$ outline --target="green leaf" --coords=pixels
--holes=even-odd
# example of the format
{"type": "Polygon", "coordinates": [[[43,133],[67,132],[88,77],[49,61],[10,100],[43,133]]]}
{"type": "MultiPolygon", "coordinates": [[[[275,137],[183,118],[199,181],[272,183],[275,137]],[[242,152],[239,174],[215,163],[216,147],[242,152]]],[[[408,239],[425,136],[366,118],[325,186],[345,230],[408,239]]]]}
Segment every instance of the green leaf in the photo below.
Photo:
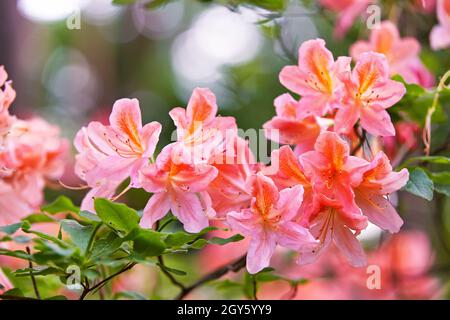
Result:
{"type": "Polygon", "coordinates": [[[92,213],[88,211],[82,211],[79,213],[80,217],[81,217],[93,222],[100,222],[101,220],[97,215],[92,213]]]}
{"type": "Polygon", "coordinates": [[[138,227],[140,218],[136,211],[121,203],[114,203],[106,199],[100,198],[96,198],[94,201],[94,207],[97,214],[100,219],[107,225],[113,229],[125,235],[129,233],[134,229],[138,227]]]}
{"type": "Polygon", "coordinates": [[[190,245],[190,248],[194,249],[199,250],[206,246],[208,244],[208,240],[201,238],[203,239],[198,239],[190,245]]]}
{"type": "Polygon", "coordinates": [[[407,163],[411,163],[416,161],[423,162],[427,162],[439,164],[450,164],[450,159],[449,157],[441,156],[419,156],[421,157],[416,157],[410,158],[405,162],[407,163]]]}
{"type": "Polygon", "coordinates": [[[52,214],[61,213],[66,213],[68,212],[77,213],[79,212],[79,208],[73,204],[71,200],[65,196],[60,196],[54,201],[50,204],[41,208],[42,211],[45,212],[52,214]]]}
{"type": "Polygon", "coordinates": [[[434,173],[429,174],[434,184],[434,187],[435,191],[443,194],[447,196],[450,196],[450,172],[446,171],[442,172],[434,173]]]}
{"type": "Polygon", "coordinates": [[[36,213],[32,214],[23,219],[24,221],[28,221],[31,224],[45,222],[54,222],[55,220],[43,213],[36,213]]]}
{"type": "Polygon", "coordinates": [[[165,250],[166,246],[162,239],[162,235],[159,233],[152,230],[149,230],[137,228],[131,233],[129,238],[132,238],[133,242],[133,246],[134,252],[140,256],[146,257],[157,256],[161,255],[165,250]]]}
{"type": "Polygon", "coordinates": [[[238,242],[244,239],[244,237],[243,236],[239,234],[236,234],[228,238],[224,238],[214,237],[208,241],[210,242],[208,243],[220,245],[224,245],[233,242],[238,242]]]}
{"type": "Polygon", "coordinates": [[[186,272],[181,270],[168,267],[164,265],[164,266],[158,263],[157,264],[160,268],[165,270],[169,272],[179,276],[184,276],[188,274],[186,272]]]}
{"type": "Polygon", "coordinates": [[[108,234],[99,239],[95,241],[92,247],[91,255],[91,259],[94,260],[100,259],[104,259],[108,257],[119,249],[124,241],[124,239],[119,237],[116,233],[108,230],[108,234]]]}
{"type": "Polygon", "coordinates": [[[21,228],[23,224],[20,222],[21,223],[17,223],[9,225],[4,226],[0,226],[0,232],[3,232],[10,235],[14,234],[15,232],[21,228]]]}
{"type": "Polygon", "coordinates": [[[83,253],[87,251],[94,228],[92,225],[84,226],[78,223],[77,221],[64,219],[61,223],[62,230],[69,234],[72,241],[76,246],[80,248],[83,253]]]}
{"type": "Polygon", "coordinates": [[[413,194],[423,198],[429,201],[433,200],[433,195],[434,185],[432,180],[428,176],[424,170],[420,168],[416,168],[409,174],[409,181],[403,189],[413,194]]]}

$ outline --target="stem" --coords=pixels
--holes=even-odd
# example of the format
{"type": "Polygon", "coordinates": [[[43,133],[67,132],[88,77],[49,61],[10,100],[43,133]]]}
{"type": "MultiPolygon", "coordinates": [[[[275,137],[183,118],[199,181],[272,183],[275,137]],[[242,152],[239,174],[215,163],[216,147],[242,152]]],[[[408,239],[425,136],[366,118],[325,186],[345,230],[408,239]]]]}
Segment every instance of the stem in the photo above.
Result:
{"type": "MultiPolygon", "coordinates": [[[[31,259],[29,261],[30,275],[32,282],[33,288],[37,299],[40,300],[41,298],[37,285],[36,280],[33,273],[33,265],[31,259]]],[[[31,253],[30,248],[28,247],[26,247],[26,250],[29,256],[31,253]]]]}
{"type": "Polygon", "coordinates": [[[137,263],[131,263],[126,266],[117,272],[109,276],[92,287],[91,288],[87,282],[84,286],[84,289],[82,293],[79,298],[79,300],[84,300],[85,297],[91,292],[99,288],[100,288],[108,282],[117,276],[133,268],[136,264],[137,263]]]}
{"type": "Polygon", "coordinates": [[[425,150],[424,150],[426,155],[429,156],[431,147],[431,119],[436,109],[439,99],[439,94],[443,89],[448,78],[450,78],[450,70],[448,70],[443,76],[440,81],[434,95],[433,101],[431,107],[428,109],[425,121],[425,124],[423,132],[423,141],[425,146],[425,150]]]}
{"type": "Polygon", "coordinates": [[[182,291],[186,289],[184,285],[175,278],[171,272],[166,269],[163,258],[162,256],[158,256],[158,258],[159,266],[161,270],[169,279],[175,286],[179,287],[182,291]]]}
{"type": "Polygon", "coordinates": [[[205,283],[219,278],[231,271],[233,272],[237,272],[245,266],[246,262],[246,255],[244,255],[239,258],[230,264],[221,267],[210,273],[206,275],[196,282],[190,286],[184,288],[180,293],[175,299],[178,300],[182,300],[185,296],[198,287],[205,283]]]}

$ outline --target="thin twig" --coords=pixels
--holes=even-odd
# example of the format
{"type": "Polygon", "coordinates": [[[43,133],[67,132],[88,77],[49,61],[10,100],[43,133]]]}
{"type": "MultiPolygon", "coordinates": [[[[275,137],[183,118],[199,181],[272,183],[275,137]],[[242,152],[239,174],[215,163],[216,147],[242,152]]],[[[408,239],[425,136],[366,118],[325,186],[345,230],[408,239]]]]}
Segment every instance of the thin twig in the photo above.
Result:
{"type": "MultiPolygon", "coordinates": [[[[28,260],[29,263],[30,275],[32,282],[33,287],[36,297],[36,298],[40,300],[41,298],[37,285],[35,277],[33,273],[33,265],[31,259],[28,260]]],[[[27,250],[28,255],[31,255],[31,252],[29,247],[26,247],[26,252],[27,250]]]]}
{"type": "Polygon", "coordinates": [[[423,141],[425,146],[425,150],[424,150],[426,155],[429,156],[431,148],[431,119],[436,109],[439,100],[439,96],[440,92],[444,89],[445,83],[450,77],[450,70],[448,70],[443,76],[440,81],[436,89],[431,107],[427,110],[427,116],[426,114],[425,124],[423,132],[423,141]]]}
{"type": "Polygon", "coordinates": [[[92,287],[90,287],[88,283],[83,285],[84,289],[78,300],[84,300],[85,297],[91,292],[99,288],[100,288],[108,282],[117,276],[133,268],[136,264],[137,263],[131,263],[126,266],[117,272],[109,276],[92,287]]]}
{"type": "Polygon", "coordinates": [[[221,267],[210,273],[206,275],[196,282],[190,286],[184,288],[180,294],[174,299],[181,300],[188,294],[193,290],[207,282],[217,279],[221,277],[227,273],[231,271],[233,272],[237,272],[245,266],[246,262],[246,255],[243,255],[232,263],[221,267]]]}
{"type": "Polygon", "coordinates": [[[186,289],[185,286],[174,277],[171,272],[168,271],[165,266],[164,261],[162,256],[158,256],[158,258],[159,266],[161,270],[169,279],[174,285],[178,287],[183,291],[186,289]]]}

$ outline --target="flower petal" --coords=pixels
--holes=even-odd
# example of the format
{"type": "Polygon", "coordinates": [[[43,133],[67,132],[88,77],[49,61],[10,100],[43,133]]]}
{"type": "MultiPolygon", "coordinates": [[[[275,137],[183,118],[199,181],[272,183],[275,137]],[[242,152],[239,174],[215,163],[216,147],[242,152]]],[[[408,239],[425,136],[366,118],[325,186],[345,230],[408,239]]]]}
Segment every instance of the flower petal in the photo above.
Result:
{"type": "Polygon", "coordinates": [[[140,222],[140,226],[144,228],[152,228],[153,224],[157,221],[161,219],[167,214],[170,209],[170,198],[168,192],[160,192],[162,193],[157,193],[152,196],[149,200],[143,211],[143,215],[140,222]]]}

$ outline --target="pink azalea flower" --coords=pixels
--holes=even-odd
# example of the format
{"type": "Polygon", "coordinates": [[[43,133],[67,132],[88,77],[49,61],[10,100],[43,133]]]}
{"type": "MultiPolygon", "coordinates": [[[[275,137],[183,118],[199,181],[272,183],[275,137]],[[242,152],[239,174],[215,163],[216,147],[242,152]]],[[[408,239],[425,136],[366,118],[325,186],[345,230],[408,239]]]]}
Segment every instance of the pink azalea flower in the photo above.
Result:
{"type": "Polygon", "coordinates": [[[320,0],[320,4],[326,8],[330,10],[334,11],[338,13],[338,20],[336,25],[334,34],[336,38],[342,38],[358,17],[365,14],[368,5],[374,2],[373,0],[320,0]]]}
{"type": "Polygon", "coordinates": [[[311,181],[315,193],[322,203],[330,206],[343,208],[341,209],[349,214],[360,214],[361,212],[354,200],[354,193],[352,187],[360,184],[362,180],[363,174],[369,165],[367,161],[363,159],[349,155],[349,146],[339,135],[333,132],[323,132],[319,137],[316,142],[314,151],[307,152],[300,156],[300,160],[305,174],[311,181]]]}
{"type": "Polygon", "coordinates": [[[450,0],[437,0],[437,16],[439,24],[433,28],[430,34],[430,45],[433,50],[437,50],[445,48],[450,46],[450,0]]]}
{"type": "Polygon", "coordinates": [[[179,142],[176,146],[176,151],[183,162],[191,162],[196,163],[200,161],[206,162],[213,153],[222,147],[227,137],[231,138],[237,134],[237,126],[233,117],[224,117],[216,116],[218,109],[215,96],[208,88],[195,88],[192,94],[186,109],[179,107],[173,108],[169,113],[177,128],[177,141],[179,142]]]}
{"type": "Polygon", "coordinates": [[[158,156],[155,163],[143,168],[140,172],[140,180],[143,188],[149,192],[154,193],[144,209],[141,221],[141,226],[147,228],[151,228],[155,222],[161,219],[167,214],[169,210],[178,218],[183,225],[185,230],[189,232],[195,233],[200,231],[209,225],[209,218],[215,216],[215,212],[212,208],[211,200],[206,190],[208,186],[214,179],[217,175],[217,169],[211,165],[205,164],[193,164],[179,163],[174,155],[176,142],[165,147],[158,156]]]}
{"type": "Polygon", "coordinates": [[[338,74],[346,71],[350,71],[350,64],[351,58],[347,57],[339,57],[335,62],[331,52],[325,46],[325,41],[320,39],[306,41],[300,46],[299,51],[298,66],[287,66],[282,69],[279,76],[281,83],[290,90],[302,96],[298,106],[299,112],[295,114],[301,118],[310,115],[323,116],[336,105],[339,101],[342,84],[338,78],[338,74]]]}
{"type": "Polygon", "coordinates": [[[406,184],[409,178],[409,174],[407,169],[403,169],[399,172],[393,172],[388,158],[383,152],[379,152],[371,162],[363,176],[363,180],[354,190],[357,205],[361,208],[363,214],[368,217],[369,221],[383,229],[387,230],[392,233],[398,232],[403,223],[403,221],[387,198],[388,195],[398,190],[406,184]]]}
{"type": "Polygon", "coordinates": [[[389,21],[385,21],[381,23],[380,27],[372,30],[369,41],[365,41],[361,40],[352,45],[350,49],[350,53],[353,59],[357,60],[362,53],[372,51],[384,54],[389,64],[389,70],[391,76],[398,74],[402,76],[407,83],[416,83],[426,87],[432,86],[434,81],[433,75],[427,70],[419,58],[420,44],[415,38],[409,37],[401,38],[396,25],[389,21]]]}
{"type": "Polygon", "coordinates": [[[43,203],[43,190],[48,180],[56,181],[63,175],[65,167],[65,160],[68,150],[68,142],[60,137],[59,128],[51,125],[38,117],[27,121],[21,120],[14,121],[7,139],[4,150],[0,154],[0,161],[6,169],[3,174],[0,189],[0,202],[5,210],[0,213],[5,216],[0,218],[0,224],[15,218],[15,222],[36,210],[43,203]]]}
{"type": "Polygon", "coordinates": [[[6,276],[0,268],[0,294],[2,294],[7,291],[13,288],[13,286],[9,279],[6,276]]]}
{"type": "Polygon", "coordinates": [[[301,185],[304,191],[303,196],[303,200],[299,212],[300,223],[303,225],[307,225],[307,221],[310,215],[316,211],[316,203],[313,189],[313,185],[310,179],[305,175],[304,170],[298,158],[294,153],[289,146],[282,146],[281,148],[272,152],[271,159],[271,166],[263,169],[262,171],[273,180],[279,190],[292,187],[297,185],[301,185]]]}
{"type": "Polygon", "coordinates": [[[316,139],[320,133],[321,128],[313,116],[303,118],[297,101],[293,99],[291,95],[287,94],[283,94],[275,99],[274,103],[275,105],[277,115],[263,125],[266,137],[269,139],[279,143],[285,144],[296,145],[295,149],[297,154],[312,150],[316,139]]]}
{"type": "Polygon", "coordinates": [[[395,130],[389,115],[385,109],[391,107],[401,99],[407,90],[401,82],[394,81],[389,78],[389,69],[388,64],[384,55],[372,51],[361,54],[352,73],[347,72],[340,75],[341,80],[345,83],[345,92],[342,103],[338,109],[335,120],[335,129],[337,132],[346,133],[350,132],[359,118],[361,126],[371,134],[383,136],[390,136],[395,135],[395,130]]]}
{"type": "Polygon", "coordinates": [[[316,214],[310,217],[309,225],[309,229],[314,238],[319,241],[319,245],[312,247],[304,248],[301,252],[297,262],[302,265],[312,263],[316,261],[320,255],[334,243],[336,247],[345,257],[352,266],[359,267],[366,265],[367,259],[364,251],[360,243],[356,237],[359,233],[367,227],[368,222],[366,217],[360,213],[351,213],[347,211],[343,211],[342,207],[323,206],[316,214]]]}
{"type": "Polygon", "coordinates": [[[238,212],[232,212],[227,215],[227,220],[232,229],[243,234],[243,235],[251,238],[247,255],[247,271],[253,274],[270,265],[270,261],[277,245],[298,251],[303,247],[315,244],[314,240],[308,230],[293,221],[301,204],[303,195],[303,188],[299,185],[292,188],[285,189],[279,192],[272,180],[259,173],[249,178],[248,182],[248,186],[253,196],[251,207],[238,212]]]}
{"type": "Polygon", "coordinates": [[[103,197],[113,194],[118,184],[131,175],[131,186],[135,187],[139,186],[138,173],[139,169],[148,163],[154,152],[161,130],[161,126],[157,121],[142,126],[141,115],[138,99],[120,99],[114,103],[113,109],[109,119],[110,124],[106,126],[98,122],[91,122],[87,128],[82,128],[78,133],[75,139],[75,146],[78,151],[76,167],[76,172],[92,189],[85,199],[82,207],[85,209],[92,208],[92,196],[103,197]]]}
{"type": "Polygon", "coordinates": [[[209,163],[215,167],[218,173],[216,178],[209,184],[207,191],[212,200],[213,207],[219,217],[224,217],[229,211],[239,211],[250,206],[252,196],[246,186],[246,182],[248,177],[255,173],[259,166],[256,161],[252,152],[248,146],[248,141],[236,136],[234,139],[228,141],[228,145],[226,149],[211,158],[209,163]]]}
{"type": "MultiPolygon", "coordinates": [[[[7,81],[8,76],[4,68],[4,66],[0,66],[0,152],[3,144],[4,144],[4,140],[9,131],[14,118],[9,114],[8,110],[11,104],[15,100],[16,93],[11,85],[11,81],[7,81]],[[3,90],[1,89],[3,86],[3,90]]],[[[0,163],[0,170],[1,168],[1,161],[0,163]]]]}

